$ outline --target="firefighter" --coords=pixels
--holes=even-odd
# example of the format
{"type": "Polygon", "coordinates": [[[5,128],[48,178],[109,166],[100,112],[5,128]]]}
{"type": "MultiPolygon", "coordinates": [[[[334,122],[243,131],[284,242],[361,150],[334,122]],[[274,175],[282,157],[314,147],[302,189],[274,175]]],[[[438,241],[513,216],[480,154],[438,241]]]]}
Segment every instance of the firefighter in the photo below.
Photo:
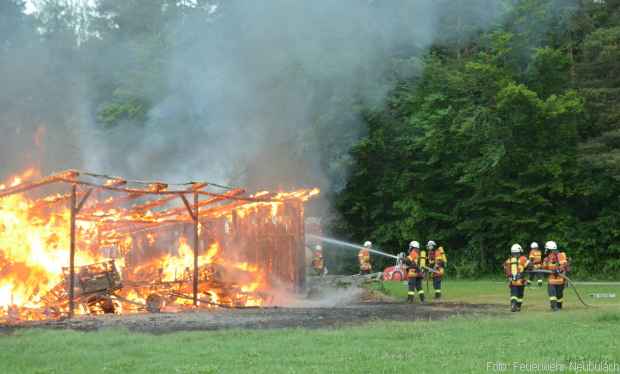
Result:
{"type": "Polygon", "coordinates": [[[562,309],[563,299],[563,293],[566,281],[563,276],[567,272],[570,270],[570,265],[565,253],[558,250],[556,242],[552,241],[548,241],[545,245],[545,250],[548,254],[543,261],[543,268],[552,272],[548,277],[548,292],[551,310],[556,311],[562,309]]]}
{"type": "MultiPolygon", "coordinates": [[[[528,258],[531,264],[533,270],[538,270],[542,269],[542,254],[540,250],[537,242],[532,242],[530,246],[530,250],[528,258]]],[[[543,277],[542,273],[532,272],[534,273],[530,273],[530,281],[537,279],[537,283],[538,287],[542,287],[543,282],[542,277],[543,277]]]]}
{"type": "Polygon", "coordinates": [[[435,299],[440,299],[442,295],[441,284],[445,271],[445,267],[447,263],[447,258],[444,250],[441,246],[437,248],[437,244],[432,240],[427,243],[428,257],[428,266],[434,270],[431,274],[433,279],[433,283],[434,293],[435,299]]]}
{"type": "Polygon", "coordinates": [[[525,272],[530,264],[529,260],[523,255],[523,250],[520,245],[515,243],[512,246],[510,251],[511,255],[504,263],[504,272],[508,278],[511,298],[511,311],[516,312],[520,311],[523,300],[525,285],[526,285],[525,272]]]}
{"type": "Polygon", "coordinates": [[[358,256],[359,263],[360,269],[360,275],[366,274],[370,274],[372,270],[372,266],[370,260],[370,250],[373,244],[369,241],[364,242],[364,248],[359,251],[358,256]]]}
{"type": "Polygon", "coordinates": [[[424,268],[426,265],[426,251],[420,251],[420,244],[416,241],[412,241],[409,245],[410,252],[405,261],[405,265],[407,269],[408,285],[408,296],[407,301],[412,302],[415,300],[416,290],[421,302],[424,302],[425,298],[424,291],[422,287],[423,280],[425,275],[424,268]]]}
{"type": "Polygon", "coordinates": [[[316,245],[315,250],[313,254],[312,265],[314,271],[315,271],[316,275],[322,275],[326,274],[326,270],[325,263],[323,256],[322,247],[321,245],[316,245]]]}

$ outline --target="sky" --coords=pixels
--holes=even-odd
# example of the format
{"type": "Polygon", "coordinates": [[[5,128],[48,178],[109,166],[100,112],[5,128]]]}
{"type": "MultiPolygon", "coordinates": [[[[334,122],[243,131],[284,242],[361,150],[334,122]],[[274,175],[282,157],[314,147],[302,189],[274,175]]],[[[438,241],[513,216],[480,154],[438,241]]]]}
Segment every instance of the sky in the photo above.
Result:
{"type": "MultiPolygon", "coordinates": [[[[31,14],[36,12],[37,10],[37,0],[26,0],[25,3],[25,13],[27,14],[31,14]]],[[[66,2],[76,4],[87,4],[91,6],[95,6],[96,0],[65,0],[66,2]]]]}

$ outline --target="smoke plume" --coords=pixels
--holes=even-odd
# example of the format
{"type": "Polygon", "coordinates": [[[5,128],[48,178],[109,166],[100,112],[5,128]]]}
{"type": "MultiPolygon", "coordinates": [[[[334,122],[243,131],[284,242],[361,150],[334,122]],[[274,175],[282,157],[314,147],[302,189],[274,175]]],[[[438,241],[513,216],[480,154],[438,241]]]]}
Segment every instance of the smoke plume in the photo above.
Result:
{"type": "MultiPolygon", "coordinates": [[[[1,52],[0,79],[5,83],[0,93],[0,123],[2,134],[0,174],[12,173],[28,164],[37,163],[47,172],[72,167],[142,179],[164,179],[178,181],[204,179],[250,186],[270,188],[315,185],[328,189],[338,189],[346,176],[348,149],[365,131],[359,108],[379,106],[397,78],[412,77],[419,73],[419,59],[438,37],[439,27],[457,11],[453,1],[417,0],[374,1],[370,0],[306,1],[275,0],[256,2],[229,0],[212,2],[196,1],[176,2],[185,11],[178,11],[157,31],[166,47],[154,63],[161,67],[162,86],[141,92],[150,106],[144,118],[127,120],[112,126],[103,126],[98,118],[102,93],[92,86],[93,74],[100,81],[119,81],[117,67],[131,64],[135,56],[124,55],[97,39],[97,32],[88,35],[87,26],[100,28],[102,19],[109,29],[121,32],[145,20],[127,19],[116,13],[104,14],[105,8],[97,10],[98,2],[83,2],[90,10],[77,12],[80,42],[58,37],[41,43],[42,34],[17,30],[11,31],[11,44],[1,52]]],[[[469,25],[468,31],[487,26],[498,14],[495,6],[458,21],[469,25]]],[[[139,45],[143,41],[130,35],[123,39],[124,45],[139,45]]],[[[169,2],[162,0],[161,12],[171,12],[169,2]]],[[[149,70],[152,66],[136,66],[135,71],[149,70]]],[[[54,24],[48,20],[45,24],[49,32],[54,24]]]]}

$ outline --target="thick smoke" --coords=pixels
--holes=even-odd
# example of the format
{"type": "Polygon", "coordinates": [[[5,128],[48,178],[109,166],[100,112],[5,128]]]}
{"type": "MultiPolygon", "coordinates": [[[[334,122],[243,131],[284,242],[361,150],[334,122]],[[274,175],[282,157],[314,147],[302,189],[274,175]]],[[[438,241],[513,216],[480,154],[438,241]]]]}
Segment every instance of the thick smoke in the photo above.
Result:
{"type": "Polygon", "coordinates": [[[337,146],[348,146],[363,130],[356,113],[343,121],[333,114],[339,111],[347,112],[352,98],[361,103],[379,103],[388,89],[384,75],[395,52],[404,48],[423,50],[432,40],[435,11],[431,1],[372,2],[359,0],[302,2],[276,0],[265,2],[228,1],[208,13],[197,12],[181,18],[168,33],[173,45],[168,73],[169,93],[149,114],[150,119],[146,129],[136,129],[139,133],[128,136],[125,129],[117,129],[102,148],[122,154],[130,175],[161,176],[179,180],[205,177],[264,187],[289,186],[293,184],[327,184],[321,161],[323,145],[340,142],[337,146]],[[330,132],[316,129],[326,115],[333,115],[338,122],[329,124],[335,129],[330,132]],[[317,139],[320,134],[334,138],[317,139]]]}
{"type": "MultiPolygon", "coordinates": [[[[331,188],[342,182],[347,162],[347,150],[365,131],[357,108],[380,105],[393,84],[394,63],[398,61],[402,74],[411,76],[418,73],[416,60],[437,37],[438,27],[454,10],[452,1],[418,0],[373,1],[369,0],[309,1],[274,0],[257,2],[227,0],[178,14],[172,23],[162,30],[170,47],[164,55],[165,92],[158,92],[149,99],[154,103],[144,125],[125,123],[108,129],[96,121],[97,106],[90,103],[99,93],[93,91],[80,71],[89,70],[70,61],[79,48],[39,48],[39,42],[30,50],[17,40],[17,55],[10,61],[2,61],[1,77],[21,76],[23,81],[11,81],[2,88],[0,106],[2,110],[2,173],[13,172],[34,160],[41,160],[45,171],[75,167],[133,178],[178,180],[203,179],[266,188],[310,185],[331,188]],[[41,147],[33,147],[35,134],[42,132],[41,147]]],[[[99,66],[116,66],[127,56],[111,53],[80,59],[82,63],[98,59],[99,66]]],[[[475,14],[475,25],[487,25],[496,14],[487,10],[475,14]]],[[[116,74],[112,68],[97,74],[116,74]]]]}
{"type": "Polygon", "coordinates": [[[71,71],[68,67],[77,67],[70,62],[73,51],[71,41],[67,47],[63,40],[46,40],[36,32],[31,20],[11,1],[0,3],[0,178],[19,172],[28,167],[36,167],[46,171],[80,166],[81,145],[76,136],[78,128],[83,121],[84,107],[84,87],[78,68],[71,71]]]}

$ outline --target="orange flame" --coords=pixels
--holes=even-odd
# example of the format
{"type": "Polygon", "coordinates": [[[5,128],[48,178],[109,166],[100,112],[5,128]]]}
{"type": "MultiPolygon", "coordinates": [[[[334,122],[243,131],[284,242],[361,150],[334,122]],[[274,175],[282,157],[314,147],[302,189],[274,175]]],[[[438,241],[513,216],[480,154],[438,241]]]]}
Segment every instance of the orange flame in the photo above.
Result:
{"type": "MultiPolygon", "coordinates": [[[[69,195],[52,194],[36,200],[22,193],[0,197],[0,318],[17,313],[21,319],[36,319],[45,318],[43,311],[53,306],[66,312],[65,269],[69,266],[70,246],[70,208],[57,203],[68,201],[69,195]],[[65,304],[51,305],[48,297],[59,294],[65,304]]],[[[194,247],[183,235],[176,241],[174,249],[156,258],[151,258],[139,264],[132,263],[129,254],[142,243],[151,247],[161,243],[158,231],[147,232],[142,239],[114,230],[101,230],[102,226],[124,221],[148,224],[187,219],[185,207],[176,206],[167,211],[150,210],[145,204],[144,209],[134,210],[119,207],[117,198],[105,197],[98,201],[92,196],[91,201],[96,200],[77,219],[77,234],[76,267],[91,265],[114,257],[116,267],[128,278],[140,280],[148,279],[148,283],[119,290],[118,299],[114,299],[117,312],[126,313],[144,310],[149,295],[173,295],[162,304],[178,308],[193,302],[182,296],[191,294],[194,262],[194,247]],[[141,278],[140,271],[149,276],[141,278]]],[[[199,273],[200,300],[207,306],[226,305],[260,306],[265,304],[263,293],[269,288],[267,271],[243,258],[238,261],[223,252],[218,241],[212,241],[197,257],[199,273]]],[[[258,212],[260,221],[277,223],[285,212],[284,203],[293,198],[303,203],[320,192],[317,188],[275,194],[265,191],[253,195],[250,201],[234,201],[234,211],[242,218],[258,212]]],[[[39,174],[34,167],[0,185],[0,191],[18,186],[39,174]]],[[[94,312],[90,306],[79,302],[76,313],[94,312]]],[[[231,222],[231,210],[224,209],[213,216],[226,217],[231,222]]],[[[109,186],[124,184],[124,180],[116,178],[105,183],[109,186]]],[[[154,187],[159,192],[168,187],[160,183],[154,187]]],[[[199,234],[208,229],[199,223],[199,234]]]]}
{"type": "MultiPolygon", "coordinates": [[[[0,199],[0,308],[6,309],[13,305],[22,306],[31,308],[42,307],[41,298],[62,280],[62,268],[69,266],[69,209],[65,208],[46,217],[38,215],[33,202],[22,195],[11,195],[0,199]]],[[[76,255],[76,264],[81,265],[96,262],[96,259],[84,251],[78,251],[76,255]]],[[[11,187],[18,186],[24,180],[35,174],[35,170],[29,169],[26,173],[14,178],[10,184],[11,187]]],[[[78,227],[78,230],[87,231],[89,227],[78,227]]]]}

